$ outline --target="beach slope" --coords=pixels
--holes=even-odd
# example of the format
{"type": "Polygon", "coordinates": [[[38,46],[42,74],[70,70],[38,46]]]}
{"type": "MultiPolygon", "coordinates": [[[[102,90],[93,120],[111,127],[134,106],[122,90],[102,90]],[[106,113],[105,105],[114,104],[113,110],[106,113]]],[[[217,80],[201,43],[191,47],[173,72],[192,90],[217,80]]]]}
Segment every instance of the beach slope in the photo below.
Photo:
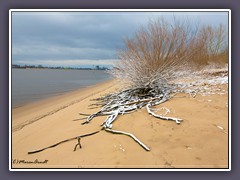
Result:
{"type": "MultiPolygon", "coordinates": [[[[101,131],[94,135],[82,138],[81,141],[82,148],[78,148],[73,151],[78,140],[73,140],[35,154],[28,154],[29,151],[40,149],[56,143],[60,141],[80,135],[93,132],[101,129],[100,125],[107,118],[102,116],[94,119],[88,124],[81,125],[82,121],[72,121],[81,117],[78,113],[94,113],[99,109],[91,109],[90,104],[94,103],[93,99],[118,90],[118,84],[115,79],[93,86],[38,102],[30,104],[12,110],[12,168],[228,168],[228,93],[211,94],[204,96],[199,94],[194,98],[186,94],[179,94],[168,102],[158,106],[158,108],[167,107],[171,112],[167,115],[180,118],[184,121],[179,125],[172,121],[166,121],[154,118],[148,114],[145,108],[139,110],[133,113],[120,116],[113,124],[113,129],[128,132],[133,134],[152,150],[146,151],[130,137],[123,135],[112,134],[105,131],[101,131]]],[[[227,85],[219,85],[219,88],[227,92],[228,88],[227,85]]]]}

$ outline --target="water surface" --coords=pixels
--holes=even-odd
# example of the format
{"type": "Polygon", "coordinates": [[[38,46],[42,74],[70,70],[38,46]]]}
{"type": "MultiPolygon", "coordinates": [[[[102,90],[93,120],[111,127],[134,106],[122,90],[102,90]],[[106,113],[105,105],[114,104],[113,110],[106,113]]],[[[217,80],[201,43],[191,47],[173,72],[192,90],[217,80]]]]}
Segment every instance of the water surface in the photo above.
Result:
{"type": "Polygon", "coordinates": [[[67,70],[45,69],[12,69],[12,106],[13,108],[21,106],[27,103],[32,102],[52,96],[64,93],[70,91],[96,84],[97,83],[102,82],[111,78],[109,74],[104,71],[100,70],[67,70]]]}

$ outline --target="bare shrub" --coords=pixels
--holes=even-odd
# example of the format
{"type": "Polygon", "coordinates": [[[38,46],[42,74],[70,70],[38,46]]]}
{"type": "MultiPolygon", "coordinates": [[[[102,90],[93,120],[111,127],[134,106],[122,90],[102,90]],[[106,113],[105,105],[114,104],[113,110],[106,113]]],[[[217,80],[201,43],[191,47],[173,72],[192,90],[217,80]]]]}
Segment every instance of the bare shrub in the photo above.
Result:
{"type": "Polygon", "coordinates": [[[218,56],[224,51],[224,46],[223,48],[225,36],[224,29],[222,25],[219,25],[215,30],[214,28],[209,26],[205,28],[204,29],[208,35],[208,39],[207,43],[208,47],[209,61],[217,61],[218,56]]]}
{"type": "Polygon", "coordinates": [[[200,67],[202,66],[200,65],[208,65],[209,63],[213,64],[214,63],[218,64],[223,63],[227,63],[228,61],[228,49],[227,36],[227,32],[224,28],[223,25],[220,24],[218,27],[206,26],[201,27],[197,35],[196,40],[191,46],[191,49],[196,49],[195,53],[194,53],[192,58],[193,62],[194,63],[200,67]]]}
{"type": "MultiPolygon", "coordinates": [[[[156,109],[152,107],[165,103],[178,93],[188,93],[190,97],[195,97],[197,93],[206,91],[205,87],[200,88],[199,82],[193,81],[189,83],[185,82],[181,84],[170,84],[170,81],[178,79],[186,69],[194,64],[207,64],[210,60],[214,61],[221,57],[225,57],[228,51],[224,46],[223,30],[221,26],[215,30],[210,27],[203,27],[199,32],[187,21],[179,21],[175,19],[173,23],[169,23],[163,19],[159,19],[156,21],[150,21],[147,27],[143,27],[138,31],[132,39],[125,39],[125,49],[119,50],[119,56],[120,60],[118,65],[112,69],[111,73],[122,81],[125,79],[130,83],[130,87],[125,87],[126,89],[114,93],[108,94],[100,98],[95,99],[96,104],[92,104],[93,108],[100,108],[95,113],[91,114],[80,113],[78,114],[85,117],[73,120],[73,121],[86,119],[81,125],[90,123],[95,118],[101,116],[107,116],[98,131],[81,135],[64,140],[52,145],[36,150],[27,152],[30,154],[37,153],[56,146],[65,142],[78,139],[78,143],[75,145],[74,152],[78,145],[81,149],[80,139],[87,136],[94,135],[103,130],[110,133],[118,134],[122,134],[132,138],[136,142],[147,151],[151,149],[131,133],[112,129],[114,121],[121,115],[128,113],[132,113],[139,109],[146,108],[148,114],[156,118],[163,120],[172,121],[179,125],[184,119],[168,116],[167,113],[171,111],[166,108],[165,114],[158,114],[156,109]]],[[[216,74],[225,74],[225,70],[213,72],[216,74]]],[[[189,78],[198,78],[196,74],[189,78]]],[[[223,81],[221,76],[221,82],[223,81]]]]}
{"type": "Polygon", "coordinates": [[[226,32],[222,24],[217,27],[204,26],[199,29],[187,20],[182,21],[174,19],[173,23],[168,22],[162,18],[155,21],[150,21],[146,27],[142,27],[136,32],[134,37],[130,39],[128,38],[124,40],[125,48],[118,51],[119,62],[111,72],[116,77],[121,79],[121,81],[126,80],[132,87],[145,88],[152,88],[162,86],[166,86],[173,79],[179,78],[180,76],[193,67],[200,67],[209,64],[209,62],[226,62],[228,52],[226,40],[226,32]]]}
{"type": "Polygon", "coordinates": [[[188,62],[194,53],[193,51],[189,51],[189,47],[194,43],[197,31],[196,29],[194,30],[188,21],[181,21],[175,19],[173,23],[170,23],[163,19],[159,19],[156,21],[150,21],[147,26],[142,28],[136,32],[134,37],[130,39],[129,38],[125,39],[125,49],[119,50],[118,55],[120,60],[116,67],[112,71],[112,73],[115,77],[128,80],[134,88],[135,87],[146,88],[165,85],[172,79],[179,77],[179,76],[187,66],[186,62],[188,62]]]}
{"type": "Polygon", "coordinates": [[[218,58],[220,63],[224,63],[224,64],[228,63],[228,59],[229,53],[228,47],[224,47],[226,48],[218,55],[218,58]]]}

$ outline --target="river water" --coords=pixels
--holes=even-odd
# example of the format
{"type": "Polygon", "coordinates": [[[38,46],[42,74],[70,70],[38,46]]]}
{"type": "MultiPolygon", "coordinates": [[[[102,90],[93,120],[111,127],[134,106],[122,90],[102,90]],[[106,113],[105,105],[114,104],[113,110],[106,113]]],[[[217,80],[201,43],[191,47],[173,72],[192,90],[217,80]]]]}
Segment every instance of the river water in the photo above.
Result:
{"type": "Polygon", "coordinates": [[[46,69],[12,69],[12,107],[15,108],[23,105],[27,103],[36,101],[56,95],[62,94],[67,92],[99,83],[107,80],[111,78],[109,74],[102,70],[68,70],[46,69]]]}

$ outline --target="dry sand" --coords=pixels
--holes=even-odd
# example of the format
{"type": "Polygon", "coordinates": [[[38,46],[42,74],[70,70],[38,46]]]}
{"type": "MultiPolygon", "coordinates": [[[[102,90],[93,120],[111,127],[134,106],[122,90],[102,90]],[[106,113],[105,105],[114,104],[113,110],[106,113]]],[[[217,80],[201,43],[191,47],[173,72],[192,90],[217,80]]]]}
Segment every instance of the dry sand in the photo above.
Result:
{"type": "MultiPolygon", "coordinates": [[[[118,88],[116,81],[112,80],[91,87],[80,89],[80,90],[24,106],[19,108],[13,109],[12,114],[12,167],[15,168],[228,168],[228,93],[208,95],[204,96],[198,94],[194,99],[185,94],[180,94],[169,101],[157,107],[165,106],[171,110],[170,116],[182,118],[184,121],[179,125],[172,121],[164,121],[150,116],[144,108],[133,113],[120,116],[113,124],[113,129],[120,130],[132,133],[149,147],[152,149],[148,152],[146,151],[128,136],[112,134],[105,131],[102,131],[92,136],[85,137],[81,139],[82,149],[73,150],[78,140],[70,141],[50,149],[34,154],[28,155],[28,151],[39,149],[53,144],[63,140],[100,129],[100,125],[106,117],[98,117],[92,120],[90,124],[81,125],[81,121],[72,121],[80,117],[78,112],[91,113],[96,112],[98,109],[89,109],[88,105],[92,103],[91,99],[100,97],[106,93],[116,91],[118,88]],[[31,163],[36,161],[45,163],[31,163]]],[[[221,90],[229,91],[227,85],[218,85],[221,90]]]]}

